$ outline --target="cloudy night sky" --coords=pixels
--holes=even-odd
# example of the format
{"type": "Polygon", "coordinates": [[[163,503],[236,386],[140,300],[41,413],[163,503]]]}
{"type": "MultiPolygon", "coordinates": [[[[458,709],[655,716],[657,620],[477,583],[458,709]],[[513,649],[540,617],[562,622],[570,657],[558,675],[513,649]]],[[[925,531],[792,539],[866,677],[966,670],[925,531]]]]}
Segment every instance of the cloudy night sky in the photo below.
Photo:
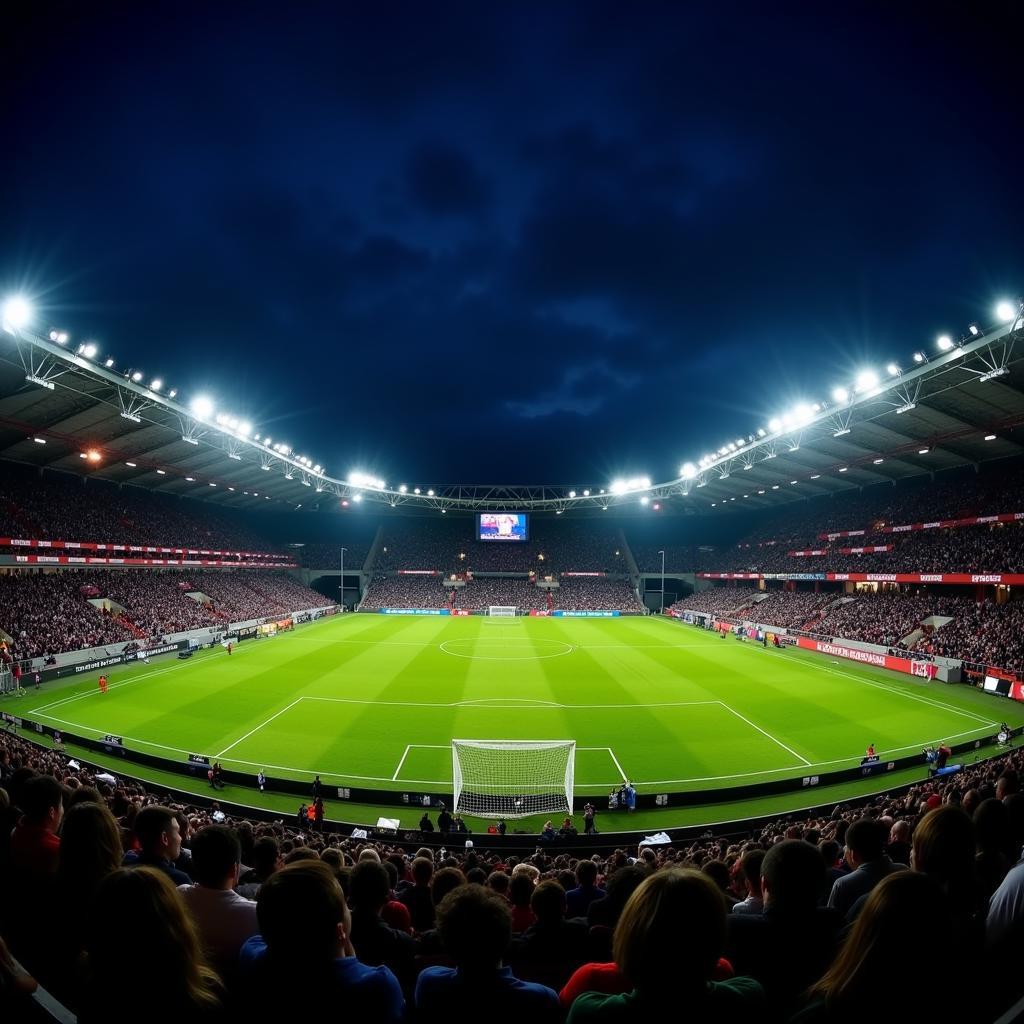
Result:
{"type": "Polygon", "coordinates": [[[596,482],[641,471],[665,480],[686,460],[752,431],[799,400],[820,400],[863,367],[901,359],[977,319],[989,324],[996,300],[1024,292],[1020,46],[1024,19],[1014,3],[844,4],[483,3],[286,5],[40,4],[5,17],[0,286],[32,295],[44,321],[96,341],[103,355],[159,375],[185,397],[200,394],[322,462],[335,477],[361,466],[395,483],[596,482]]]}

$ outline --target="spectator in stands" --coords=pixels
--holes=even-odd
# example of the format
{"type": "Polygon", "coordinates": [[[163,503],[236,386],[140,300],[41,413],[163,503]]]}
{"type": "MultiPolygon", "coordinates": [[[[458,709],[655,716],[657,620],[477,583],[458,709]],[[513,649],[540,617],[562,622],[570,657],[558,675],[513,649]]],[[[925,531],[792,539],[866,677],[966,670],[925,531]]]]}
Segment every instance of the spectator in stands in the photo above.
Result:
{"type": "Polygon", "coordinates": [[[139,849],[129,851],[125,856],[124,863],[126,867],[150,866],[164,872],[175,885],[187,885],[190,881],[189,876],[174,866],[181,852],[181,831],[177,818],[171,809],[157,804],[141,808],[134,820],[134,833],[139,849]]]}
{"type": "Polygon", "coordinates": [[[63,786],[51,776],[40,775],[28,779],[22,787],[19,801],[23,814],[11,835],[10,844],[11,865],[15,870],[34,876],[56,874],[59,865],[60,839],[58,832],[64,815],[63,802],[66,794],[63,786]]]}
{"type": "Polygon", "coordinates": [[[698,872],[673,868],[659,871],[645,880],[630,898],[616,927],[614,945],[615,961],[623,975],[633,984],[633,992],[614,995],[587,992],[575,999],[567,1019],[572,1024],[588,1021],[647,1020],[676,1016],[681,1006],[695,1020],[755,1018],[763,1007],[763,992],[757,982],[749,978],[736,978],[723,982],[711,981],[726,940],[726,906],[714,882],[698,872]]]}
{"type": "Polygon", "coordinates": [[[239,998],[248,1020],[289,1019],[297,1010],[313,1019],[336,1019],[341,1011],[347,1019],[396,1024],[404,1018],[405,1001],[397,980],[387,966],[367,966],[357,959],[351,940],[351,918],[342,888],[328,864],[304,860],[281,867],[262,885],[257,906],[260,934],[247,940],[240,954],[239,998]]]}
{"type": "Polygon", "coordinates": [[[531,897],[531,906],[535,919],[534,923],[516,938],[508,955],[521,976],[542,982],[557,990],[561,989],[575,969],[585,961],[588,936],[588,927],[583,919],[567,919],[566,892],[557,880],[547,879],[536,886],[531,897]]]}
{"type": "Polygon", "coordinates": [[[426,857],[416,857],[411,866],[412,884],[401,893],[400,898],[409,910],[413,929],[418,932],[422,932],[434,926],[434,904],[431,892],[431,884],[434,868],[432,860],[426,857]]]}
{"type": "Polygon", "coordinates": [[[746,895],[731,908],[731,914],[761,914],[764,908],[761,892],[761,869],[766,851],[759,849],[753,849],[746,852],[738,862],[738,878],[742,883],[742,891],[746,895]]]}
{"type": "Polygon", "coordinates": [[[351,903],[351,940],[360,961],[370,966],[387,965],[408,992],[410,988],[414,977],[413,962],[415,954],[415,942],[410,935],[386,924],[380,914],[391,895],[390,883],[386,870],[378,860],[361,859],[352,871],[349,880],[349,888],[351,903]]]}
{"type": "Polygon", "coordinates": [[[79,1024],[107,1024],[114,1006],[130,1007],[150,1021],[215,1021],[221,1019],[222,990],[218,977],[206,964],[197,935],[179,895],[164,872],[144,867],[132,870],[117,869],[99,884],[87,939],[88,972],[78,1016],[79,1024]]]}
{"type": "Polygon", "coordinates": [[[751,975],[762,984],[776,1017],[783,1020],[795,1006],[799,995],[824,972],[833,959],[843,921],[836,911],[820,907],[826,871],[824,861],[815,847],[801,839],[786,839],[771,846],[761,862],[761,892],[764,905],[764,914],[735,914],[729,916],[726,955],[738,973],[751,975]]]}
{"type": "Polygon", "coordinates": [[[914,870],[928,875],[940,885],[948,898],[949,911],[953,916],[958,932],[966,937],[973,932],[977,945],[983,941],[984,900],[978,880],[975,859],[976,849],[974,827],[970,818],[961,808],[952,804],[945,804],[930,811],[920,820],[913,834],[911,865],[914,870]]]}
{"type": "Polygon", "coordinates": [[[810,1005],[793,1019],[793,1024],[835,1024],[875,1019],[882,1004],[887,1019],[928,1021],[945,1018],[951,1007],[951,990],[934,979],[936,944],[951,934],[952,919],[945,896],[935,881],[914,871],[893,872],[875,885],[832,967],[810,987],[810,1005]],[[905,979],[903,983],[893,984],[893,978],[905,979]]]}
{"type": "Polygon", "coordinates": [[[886,835],[882,824],[871,818],[862,818],[852,824],[846,834],[846,862],[850,870],[849,874],[836,880],[827,904],[845,916],[860,898],[867,895],[881,879],[903,867],[892,862],[885,852],[886,835]]]}
{"type": "Polygon", "coordinates": [[[581,859],[575,868],[575,875],[577,885],[566,893],[566,915],[570,918],[586,918],[590,906],[593,902],[606,896],[606,891],[597,885],[599,873],[598,865],[592,860],[588,859],[581,859]]]}
{"type": "Polygon", "coordinates": [[[274,836],[262,836],[253,843],[251,859],[251,868],[242,875],[236,888],[239,895],[251,900],[255,900],[261,887],[274,872],[282,867],[284,863],[278,841],[274,836]]]}
{"type": "Polygon", "coordinates": [[[209,961],[224,975],[232,969],[244,942],[258,931],[256,903],[239,895],[233,890],[239,879],[241,850],[237,834],[225,825],[211,824],[199,830],[191,842],[193,884],[181,886],[179,890],[196,928],[209,961]]]}
{"type": "Polygon", "coordinates": [[[561,1020],[557,994],[551,988],[519,980],[502,961],[512,936],[511,914],[505,902],[496,894],[481,886],[464,885],[449,893],[437,908],[438,928],[444,948],[454,961],[455,967],[429,967],[422,971],[416,983],[415,1002],[417,1012],[429,1020],[439,1019],[455,1006],[478,1006],[490,1022],[522,1021],[551,1022],[561,1020]]]}
{"type": "Polygon", "coordinates": [[[514,872],[509,885],[508,897],[511,909],[513,932],[517,934],[523,932],[535,922],[535,917],[531,905],[532,896],[535,885],[535,880],[529,872],[514,872]]]}

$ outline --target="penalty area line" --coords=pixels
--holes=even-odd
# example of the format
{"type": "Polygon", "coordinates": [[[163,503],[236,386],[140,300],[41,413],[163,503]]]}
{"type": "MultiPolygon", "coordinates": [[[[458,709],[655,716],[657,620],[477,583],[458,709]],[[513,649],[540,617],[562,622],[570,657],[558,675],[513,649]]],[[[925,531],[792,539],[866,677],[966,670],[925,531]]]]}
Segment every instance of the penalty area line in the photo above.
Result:
{"type": "Polygon", "coordinates": [[[812,763],[800,755],[794,750],[768,732],[734,709],[723,701],[717,701],[721,706],[785,750],[802,762],[805,766],[810,767],[812,763]]]}
{"type": "Polygon", "coordinates": [[[219,758],[239,744],[270,723],[290,709],[301,702],[303,698],[299,697],[233,742],[213,756],[219,758]]]}

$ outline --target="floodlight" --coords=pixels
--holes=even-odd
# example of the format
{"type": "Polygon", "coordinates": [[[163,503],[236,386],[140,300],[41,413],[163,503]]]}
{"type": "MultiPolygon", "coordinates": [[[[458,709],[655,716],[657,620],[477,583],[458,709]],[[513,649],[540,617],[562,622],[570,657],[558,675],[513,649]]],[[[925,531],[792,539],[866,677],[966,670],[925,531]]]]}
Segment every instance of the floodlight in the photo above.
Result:
{"type": "Polygon", "coordinates": [[[132,375],[132,380],[137,383],[142,381],[144,374],[140,371],[135,371],[132,375]]]}
{"type": "Polygon", "coordinates": [[[405,494],[407,491],[407,486],[404,484],[400,484],[398,489],[400,493],[405,494]]]}
{"type": "Polygon", "coordinates": [[[696,474],[696,468],[691,461],[683,464],[680,470],[680,476],[684,479],[692,479],[696,474]]]}
{"type": "Polygon", "coordinates": [[[649,497],[645,495],[640,497],[640,504],[644,506],[648,505],[649,501],[649,497]]]}
{"type": "Polygon", "coordinates": [[[981,330],[977,324],[973,323],[969,325],[968,329],[970,333],[973,337],[977,337],[981,334],[981,330]]]}
{"type": "MultiPolygon", "coordinates": [[[[1001,322],[1010,322],[1014,320],[1018,312],[1019,306],[1011,302],[1005,300],[998,303],[996,310],[996,317],[1001,322]]],[[[7,319],[5,311],[5,321],[7,319]]]]}
{"type": "Polygon", "coordinates": [[[848,467],[842,467],[838,470],[840,473],[844,473],[848,471],[848,467]]]}
{"type": "Polygon", "coordinates": [[[415,495],[419,495],[421,493],[421,489],[417,487],[415,488],[414,489],[414,493],[415,495]]]}
{"type": "Polygon", "coordinates": [[[762,428],[758,428],[758,429],[757,433],[758,437],[764,437],[766,433],[766,431],[762,428]]]}
{"type": "Polygon", "coordinates": [[[870,390],[874,388],[878,385],[878,376],[873,370],[867,369],[858,374],[856,381],[856,390],[860,392],[870,390]]]}
{"type": "Polygon", "coordinates": [[[35,443],[45,445],[47,442],[45,438],[38,437],[34,437],[33,440],[35,443]]]}
{"type": "Polygon", "coordinates": [[[95,449],[89,449],[86,454],[87,460],[91,462],[97,462],[101,460],[101,455],[99,451],[95,449]]]}
{"type": "Polygon", "coordinates": [[[810,479],[815,480],[820,478],[820,474],[812,474],[810,478],[810,479]]]}
{"type": "Polygon", "coordinates": [[[590,493],[589,489],[585,489],[583,492],[584,497],[589,497],[590,493]]]}
{"type": "Polygon", "coordinates": [[[940,351],[947,352],[954,348],[952,339],[947,335],[943,335],[938,338],[936,344],[940,351]]]}
{"type": "Polygon", "coordinates": [[[97,346],[93,343],[89,342],[82,345],[79,350],[81,354],[90,359],[94,358],[97,352],[97,346]]]}
{"type": "Polygon", "coordinates": [[[814,411],[807,403],[799,403],[792,412],[792,417],[795,422],[800,425],[804,425],[814,418],[814,411]]]}
{"type": "Polygon", "coordinates": [[[901,374],[901,370],[899,366],[894,362],[890,362],[886,367],[887,373],[891,376],[898,376],[901,374]]]}
{"type": "Polygon", "coordinates": [[[136,468],[137,464],[134,462],[130,461],[126,461],[125,465],[131,468],[136,468]]]}
{"type": "Polygon", "coordinates": [[[876,465],[882,464],[884,462],[884,458],[879,458],[873,459],[873,464],[876,465]]]}
{"type": "Polygon", "coordinates": [[[193,413],[201,419],[209,419],[213,413],[213,404],[211,400],[204,396],[199,396],[192,402],[191,407],[193,413]]]}
{"type": "Polygon", "coordinates": [[[238,427],[238,433],[243,436],[248,437],[252,431],[252,425],[247,421],[242,421],[238,427]]]}
{"type": "Polygon", "coordinates": [[[185,478],[187,482],[195,482],[195,478],[190,476],[186,476],[186,478],[185,478]]]}
{"type": "Polygon", "coordinates": [[[996,435],[994,434],[989,434],[984,437],[985,441],[992,441],[996,439],[996,435]]]}
{"type": "Polygon", "coordinates": [[[357,493],[353,495],[352,500],[357,503],[363,500],[361,493],[357,493]]]}
{"type": "Polygon", "coordinates": [[[614,480],[611,484],[610,489],[612,494],[618,495],[624,493],[626,489],[626,483],[622,480],[614,480]]]}
{"type": "Polygon", "coordinates": [[[770,430],[773,432],[778,432],[781,428],[781,421],[776,417],[770,420],[768,425],[770,430]]]}
{"type": "Polygon", "coordinates": [[[111,358],[107,358],[105,361],[104,366],[109,369],[114,366],[114,360],[111,358]]]}
{"type": "Polygon", "coordinates": [[[743,439],[738,439],[735,443],[737,448],[742,447],[743,447],[746,442],[745,443],[743,439]]]}
{"type": "Polygon", "coordinates": [[[427,494],[429,496],[434,496],[435,493],[433,489],[428,489],[427,494]]]}
{"type": "Polygon", "coordinates": [[[916,351],[913,355],[914,362],[919,364],[927,362],[927,358],[923,351],[916,351]]]}
{"type": "Polygon", "coordinates": [[[2,321],[4,329],[10,332],[21,329],[31,321],[33,313],[31,305],[24,297],[15,295],[9,298],[4,302],[2,313],[2,321]]]}
{"type": "Polygon", "coordinates": [[[168,398],[173,399],[176,397],[177,393],[176,389],[171,389],[168,393],[168,398]]]}
{"type": "Polygon", "coordinates": [[[574,490],[570,490],[569,493],[569,497],[571,498],[575,498],[576,496],[576,491],[574,490]]]}
{"type": "Polygon", "coordinates": [[[920,449],[918,453],[920,455],[928,454],[930,450],[927,446],[924,448],[920,449]]]}

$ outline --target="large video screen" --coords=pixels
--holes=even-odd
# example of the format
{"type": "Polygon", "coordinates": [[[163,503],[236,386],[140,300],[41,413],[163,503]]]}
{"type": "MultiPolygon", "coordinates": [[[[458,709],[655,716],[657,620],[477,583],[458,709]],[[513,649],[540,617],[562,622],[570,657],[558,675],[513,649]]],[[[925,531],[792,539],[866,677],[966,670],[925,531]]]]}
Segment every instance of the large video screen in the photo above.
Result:
{"type": "Polygon", "coordinates": [[[480,541],[511,542],[523,542],[528,540],[528,513],[511,513],[499,512],[497,513],[480,513],[477,518],[477,536],[480,541]]]}

